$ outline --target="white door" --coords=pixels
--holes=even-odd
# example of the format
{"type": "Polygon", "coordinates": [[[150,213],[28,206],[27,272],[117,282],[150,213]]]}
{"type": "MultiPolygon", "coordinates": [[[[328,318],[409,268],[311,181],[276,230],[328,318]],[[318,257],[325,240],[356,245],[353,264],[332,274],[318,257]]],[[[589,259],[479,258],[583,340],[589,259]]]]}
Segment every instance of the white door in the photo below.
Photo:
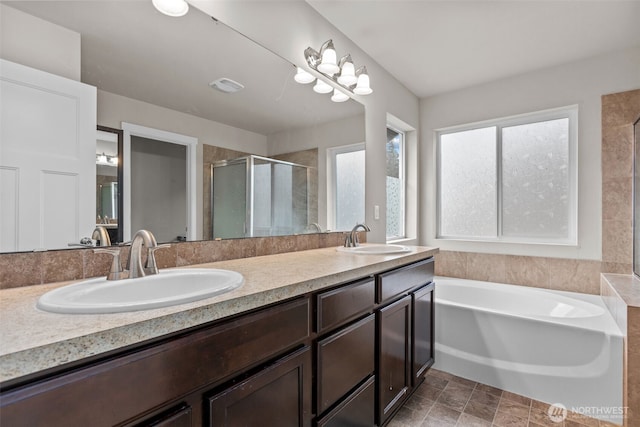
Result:
{"type": "Polygon", "coordinates": [[[29,251],[37,249],[67,248],[70,242],[78,243],[82,237],[92,235],[96,219],[96,88],[79,82],[0,59],[0,251],[29,251]]]}

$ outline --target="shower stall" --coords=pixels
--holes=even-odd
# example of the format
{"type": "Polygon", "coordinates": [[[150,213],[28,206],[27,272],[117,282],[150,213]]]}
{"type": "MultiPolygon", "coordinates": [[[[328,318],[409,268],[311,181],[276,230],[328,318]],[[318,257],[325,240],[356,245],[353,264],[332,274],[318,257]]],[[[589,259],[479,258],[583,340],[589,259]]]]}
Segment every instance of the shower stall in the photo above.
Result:
{"type": "Polygon", "coordinates": [[[310,222],[315,222],[310,211],[310,196],[309,185],[312,167],[254,155],[249,155],[235,159],[216,162],[211,165],[211,216],[212,232],[210,237],[214,239],[287,235],[304,233],[310,222]]]}

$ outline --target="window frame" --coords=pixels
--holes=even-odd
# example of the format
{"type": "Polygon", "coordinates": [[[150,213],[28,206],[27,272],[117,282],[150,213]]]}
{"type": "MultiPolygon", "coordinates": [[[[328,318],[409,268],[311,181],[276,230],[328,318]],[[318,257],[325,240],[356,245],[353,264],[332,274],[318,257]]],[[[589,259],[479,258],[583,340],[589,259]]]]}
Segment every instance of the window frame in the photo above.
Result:
{"type": "MultiPolygon", "coordinates": [[[[407,238],[406,227],[406,217],[407,213],[406,204],[406,191],[407,187],[406,180],[406,132],[390,124],[387,124],[386,128],[402,136],[400,145],[399,176],[401,187],[401,208],[402,210],[400,220],[400,235],[386,235],[386,241],[390,242],[402,240],[407,238]]],[[[388,141],[385,145],[385,154],[386,152],[386,147],[388,141]]],[[[388,176],[385,170],[385,177],[388,176]]],[[[387,224],[385,224],[385,229],[387,229],[387,224]]],[[[385,189],[385,195],[386,193],[386,187],[385,189]]]]}
{"type": "Polygon", "coordinates": [[[578,104],[562,107],[461,125],[444,128],[436,130],[436,239],[441,240],[528,244],[578,246],[578,104]],[[569,120],[568,130],[569,182],[568,233],[567,237],[552,238],[548,237],[540,238],[517,236],[504,236],[502,220],[503,216],[502,207],[503,203],[502,176],[502,130],[509,127],[532,124],[565,118],[569,120]],[[441,136],[449,134],[479,129],[496,126],[496,193],[497,233],[495,237],[481,237],[446,235],[441,234],[441,224],[442,210],[441,197],[442,191],[441,184],[441,136]]]}

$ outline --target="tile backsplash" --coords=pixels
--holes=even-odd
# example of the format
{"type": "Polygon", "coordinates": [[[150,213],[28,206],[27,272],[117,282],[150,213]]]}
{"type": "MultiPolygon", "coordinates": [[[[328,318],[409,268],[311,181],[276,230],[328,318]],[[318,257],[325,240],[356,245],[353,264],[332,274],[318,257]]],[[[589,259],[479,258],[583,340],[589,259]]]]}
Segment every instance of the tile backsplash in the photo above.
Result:
{"type": "MultiPolygon", "coordinates": [[[[344,244],[345,232],[332,232],[328,233],[254,238],[172,243],[170,248],[158,250],[155,257],[159,268],[178,267],[227,260],[336,246],[344,244]]],[[[106,275],[110,268],[112,257],[107,254],[96,254],[90,249],[72,249],[40,252],[28,252],[0,254],[0,289],[82,279],[106,275]]],[[[128,256],[129,247],[121,247],[121,262],[125,262],[128,256]]],[[[366,242],[366,233],[359,232],[360,242],[366,242]]]]}
{"type": "Polygon", "coordinates": [[[435,273],[443,276],[511,284],[558,290],[596,294],[600,294],[600,283],[601,261],[596,261],[524,256],[448,251],[441,250],[436,256],[435,273]]]}

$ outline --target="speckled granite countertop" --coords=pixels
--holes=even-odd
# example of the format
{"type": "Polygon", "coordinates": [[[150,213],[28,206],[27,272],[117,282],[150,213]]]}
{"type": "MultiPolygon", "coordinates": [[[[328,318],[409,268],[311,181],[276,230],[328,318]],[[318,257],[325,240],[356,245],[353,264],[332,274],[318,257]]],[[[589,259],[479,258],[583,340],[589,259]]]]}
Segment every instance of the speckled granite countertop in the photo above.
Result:
{"type": "Polygon", "coordinates": [[[191,303],[151,310],[114,314],[86,315],[66,315],[43,312],[35,308],[39,295],[72,282],[65,282],[9,289],[0,291],[0,383],[9,380],[161,336],[310,292],[425,259],[436,254],[439,249],[427,247],[412,247],[412,252],[393,255],[366,255],[338,253],[335,248],[327,248],[203,264],[192,267],[228,269],[242,273],[246,281],[243,286],[229,293],[191,303]]]}

